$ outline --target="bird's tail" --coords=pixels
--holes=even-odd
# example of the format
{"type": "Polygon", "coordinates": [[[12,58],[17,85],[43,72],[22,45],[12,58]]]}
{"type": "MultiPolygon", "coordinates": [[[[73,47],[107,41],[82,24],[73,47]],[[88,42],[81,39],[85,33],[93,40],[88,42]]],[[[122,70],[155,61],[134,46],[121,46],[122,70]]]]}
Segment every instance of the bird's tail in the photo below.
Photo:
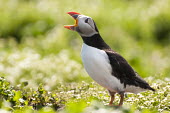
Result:
{"type": "Polygon", "coordinates": [[[153,91],[157,91],[156,90],[149,86],[148,89],[153,91]]]}

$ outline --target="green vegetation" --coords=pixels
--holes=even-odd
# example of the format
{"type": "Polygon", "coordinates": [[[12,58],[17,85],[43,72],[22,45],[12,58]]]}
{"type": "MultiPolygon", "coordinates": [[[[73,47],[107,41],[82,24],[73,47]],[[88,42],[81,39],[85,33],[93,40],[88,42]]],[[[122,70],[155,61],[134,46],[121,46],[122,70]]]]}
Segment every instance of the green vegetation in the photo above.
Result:
{"type": "MultiPolygon", "coordinates": [[[[0,84],[0,112],[29,113],[52,113],[57,112],[62,113],[97,112],[113,112],[132,113],[136,112],[143,113],[153,113],[162,112],[166,113],[170,112],[170,78],[170,51],[170,16],[169,9],[170,0],[86,0],[77,0],[71,1],[57,0],[0,0],[0,84]],[[149,91],[135,95],[129,93],[125,99],[125,105],[121,108],[117,108],[105,106],[109,101],[109,96],[106,90],[95,83],[91,79],[84,70],[80,57],[80,53],[82,41],[80,37],[77,33],[64,29],[63,25],[74,23],[71,17],[70,17],[65,13],[69,11],[75,11],[90,16],[94,19],[103,38],[113,49],[125,57],[138,73],[148,81],[157,91],[153,93],[149,91]]],[[[117,94],[116,102],[117,104],[119,99],[117,94]]]]}
{"type": "MultiPolygon", "coordinates": [[[[109,101],[109,96],[106,90],[95,83],[89,83],[85,82],[77,83],[73,83],[62,85],[64,84],[57,84],[56,89],[51,92],[44,89],[42,85],[41,85],[36,89],[29,88],[28,89],[26,81],[20,84],[15,87],[10,85],[11,84],[4,79],[5,78],[0,78],[0,93],[1,97],[0,98],[1,100],[0,107],[7,110],[16,112],[17,113],[22,111],[23,112],[33,112],[34,110],[38,110],[35,112],[46,112],[46,110],[49,110],[49,112],[54,112],[54,110],[58,110],[57,111],[62,113],[63,112],[76,113],[90,111],[98,112],[104,110],[106,112],[110,112],[114,110],[117,111],[122,111],[122,113],[132,113],[141,111],[141,113],[149,113],[151,112],[156,113],[157,111],[167,113],[170,109],[169,101],[170,97],[169,93],[170,89],[170,80],[168,79],[163,81],[161,80],[153,81],[155,82],[151,85],[158,90],[156,91],[158,92],[152,92],[150,91],[141,93],[136,95],[134,94],[128,94],[126,98],[125,97],[124,107],[120,108],[105,106],[103,105],[107,105],[109,101]]],[[[119,100],[118,95],[117,96],[115,101],[117,105],[119,100]]],[[[152,80],[151,77],[150,80],[152,80]]]]}

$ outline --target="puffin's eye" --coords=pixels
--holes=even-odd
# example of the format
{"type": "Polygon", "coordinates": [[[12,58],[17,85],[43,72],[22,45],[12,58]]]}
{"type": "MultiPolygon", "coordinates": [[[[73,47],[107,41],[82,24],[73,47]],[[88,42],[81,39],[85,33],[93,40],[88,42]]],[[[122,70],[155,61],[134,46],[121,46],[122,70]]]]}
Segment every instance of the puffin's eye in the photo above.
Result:
{"type": "Polygon", "coordinates": [[[88,23],[88,17],[85,21],[85,23],[88,23]]]}

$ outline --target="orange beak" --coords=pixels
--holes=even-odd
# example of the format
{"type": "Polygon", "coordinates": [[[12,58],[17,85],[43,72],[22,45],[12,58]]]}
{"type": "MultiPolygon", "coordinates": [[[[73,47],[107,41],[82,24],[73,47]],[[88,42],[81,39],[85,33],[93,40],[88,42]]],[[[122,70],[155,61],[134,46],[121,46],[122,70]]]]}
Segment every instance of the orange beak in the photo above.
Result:
{"type": "Polygon", "coordinates": [[[76,26],[78,26],[78,22],[77,18],[79,14],[80,16],[80,13],[74,12],[68,12],[66,13],[73,17],[74,20],[75,18],[75,24],[73,25],[64,25],[64,28],[66,28],[70,30],[73,30],[74,31],[76,26]]]}

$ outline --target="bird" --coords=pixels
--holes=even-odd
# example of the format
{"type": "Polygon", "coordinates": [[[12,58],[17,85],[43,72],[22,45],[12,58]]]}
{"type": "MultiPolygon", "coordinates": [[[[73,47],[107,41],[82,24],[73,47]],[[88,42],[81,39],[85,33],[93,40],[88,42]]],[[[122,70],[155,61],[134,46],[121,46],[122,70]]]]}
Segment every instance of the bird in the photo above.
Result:
{"type": "Polygon", "coordinates": [[[111,106],[121,106],[123,105],[124,97],[126,93],[132,93],[136,94],[147,90],[155,91],[155,89],[153,88],[143,79],[140,76],[130,65],[122,56],[115,51],[111,49],[111,47],[107,44],[106,43],[101,36],[95,22],[94,21],[91,17],[75,12],[67,12],[75,21],[75,25],[64,25],[64,28],[66,28],[70,30],[78,32],[78,33],[81,37],[83,41],[83,43],[81,51],[81,56],[84,67],[89,76],[100,85],[107,89],[111,97],[108,105],[111,106]],[[120,95],[120,100],[118,105],[113,105],[114,98],[116,93],[120,95]]]}

